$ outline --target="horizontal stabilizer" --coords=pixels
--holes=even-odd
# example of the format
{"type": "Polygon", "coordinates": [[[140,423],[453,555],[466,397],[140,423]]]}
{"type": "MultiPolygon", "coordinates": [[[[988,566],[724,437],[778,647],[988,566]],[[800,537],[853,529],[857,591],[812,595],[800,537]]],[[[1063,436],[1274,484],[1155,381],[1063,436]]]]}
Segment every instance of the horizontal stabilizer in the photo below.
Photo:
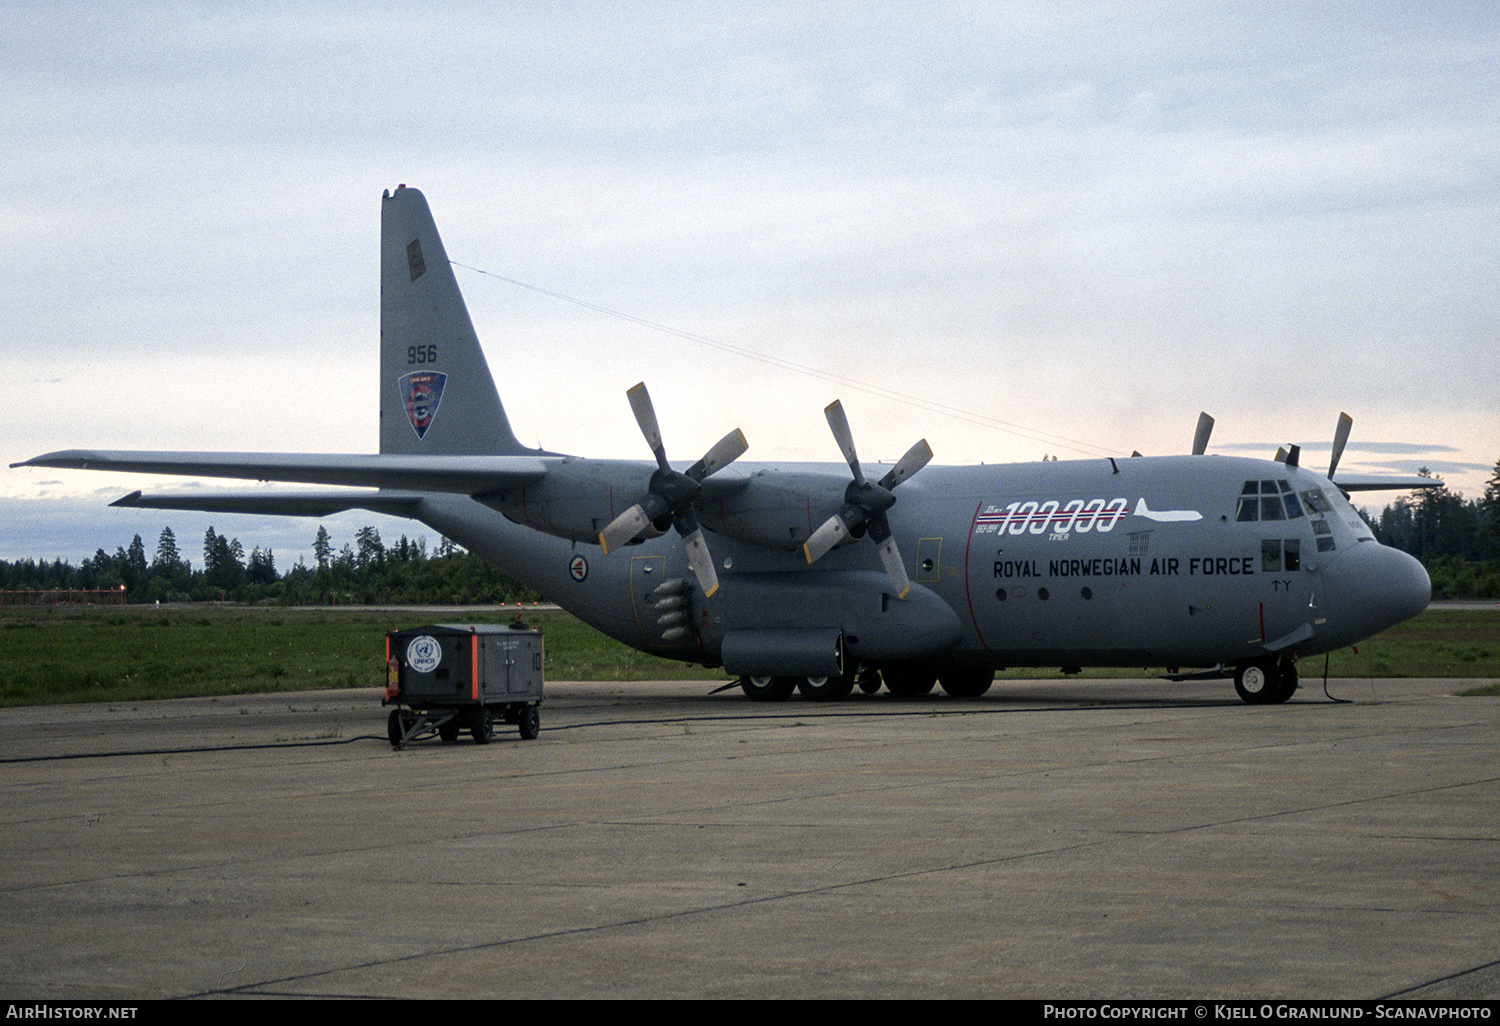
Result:
{"type": "Polygon", "coordinates": [[[166,509],[249,514],[323,517],[354,508],[399,517],[413,517],[422,499],[421,493],[383,490],[335,490],[311,492],[278,492],[261,490],[254,492],[188,492],[145,494],[137,490],[110,504],[115,507],[166,509]]]}
{"type": "Polygon", "coordinates": [[[27,466],[208,477],[468,494],[489,492],[543,478],[560,457],[505,456],[322,454],[65,450],[42,455],[11,467],[27,466]]]}

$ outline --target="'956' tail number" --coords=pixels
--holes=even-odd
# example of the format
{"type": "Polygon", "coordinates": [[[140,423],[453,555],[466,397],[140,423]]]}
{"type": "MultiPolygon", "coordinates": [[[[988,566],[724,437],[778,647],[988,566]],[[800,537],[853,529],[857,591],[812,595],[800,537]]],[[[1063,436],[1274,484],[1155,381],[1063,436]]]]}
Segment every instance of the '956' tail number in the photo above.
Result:
{"type": "Polygon", "coordinates": [[[1013,502],[1003,507],[997,504],[987,505],[975,516],[973,534],[1022,534],[1028,532],[1035,535],[1048,533],[1054,538],[1067,537],[1071,532],[1086,533],[1093,531],[1107,534],[1128,513],[1129,505],[1127,499],[1119,497],[1107,500],[1102,498],[1085,499],[1013,502]]]}

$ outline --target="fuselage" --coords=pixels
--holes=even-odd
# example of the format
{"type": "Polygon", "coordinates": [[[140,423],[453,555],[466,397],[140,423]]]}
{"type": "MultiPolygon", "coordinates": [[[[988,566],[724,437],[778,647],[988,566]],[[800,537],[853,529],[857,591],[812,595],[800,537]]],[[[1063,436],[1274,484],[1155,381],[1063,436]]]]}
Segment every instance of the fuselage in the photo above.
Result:
{"type": "Polygon", "coordinates": [[[1419,613],[1430,597],[1430,582],[1416,559],[1380,545],[1337,487],[1312,471],[1278,462],[1242,458],[1184,456],[926,468],[903,486],[889,517],[914,587],[905,600],[894,597],[869,540],[853,538],[810,567],[797,547],[837,503],[848,473],[836,465],[738,465],[724,474],[723,495],[699,504],[723,587],[714,598],[693,594],[686,634],[666,642],[653,594],[661,584],[689,576],[680,541],[672,532],[609,554],[581,540],[631,494],[612,463],[590,494],[581,472],[568,479],[566,510],[536,491],[493,503],[505,514],[460,497],[426,502],[423,519],[511,572],[581,618],[629,645],[673,658],[719,666],[728,631],[836,632],[852,657],[872,664],[926,660],[958,665],[1202,667],[1279,653],[1294,659],[1346,646],[1419,613]],[[574,508],[595,514],[586,526],[572,523],[574,508]],[[544,535],[528,526],[575,534],[573,539],[544,535]]]}

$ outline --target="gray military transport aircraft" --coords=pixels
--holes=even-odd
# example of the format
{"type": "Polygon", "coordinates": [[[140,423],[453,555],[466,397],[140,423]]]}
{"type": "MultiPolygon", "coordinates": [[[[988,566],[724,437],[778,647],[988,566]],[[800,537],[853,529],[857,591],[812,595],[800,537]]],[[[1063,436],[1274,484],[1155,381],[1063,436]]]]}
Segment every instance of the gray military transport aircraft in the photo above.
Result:
{"type": "Polygon", "coordinates": [[[401,186],[383,196],[379,455],[68,450],[13,465],[249,479],[336,486],[308,492],[126,495],[116,506],[311,516],[359,508],[420,521],[505,570],[601,631],[641,651],[725,670],[751,699],[841,699],[857,685],[910,697],[941,687],[955,697],[981,696],[999,668],[1022,666],[1164,668],[1171,675],[1230,678],[1246,703],[1284,702],[1297,686],[1296,660],[1349,645],[1421,613],[1430,599],[1430,580],[1417,559],[1377,543],[1345,495],[1354,489],[1421,487],[1423,478],[1334,478],[1351,422],[1340,417],[1327,476],[1300,465],[1296,446],[1269,460],[1204,455],[1213,419],[1202,415],[1191,455],[968,466],[926,466],[933,453],[922,440],[892,466],[862,465],[840,404],[824,411],[846,464],[735,464],[748,445],[735,430],[692,466],[669,463],[644,384],[627,395],[655,461],[597,460],[526,448],[512,431],[427,203],[418,190],[401,186]]]}

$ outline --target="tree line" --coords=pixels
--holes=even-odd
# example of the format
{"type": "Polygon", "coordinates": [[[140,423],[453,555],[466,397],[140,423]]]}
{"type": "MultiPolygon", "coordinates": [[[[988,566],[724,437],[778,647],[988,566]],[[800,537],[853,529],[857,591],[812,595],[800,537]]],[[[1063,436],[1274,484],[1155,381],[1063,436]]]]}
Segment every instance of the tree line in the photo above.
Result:
{"type": "MultiPolygon", "coordinates": [[[[1422,560],[1432,579],[1435,598],[1500,598],[1500,460],[1497,461],[1481,497],[1469,501],[1442,483],[1398,498],[1374,516],[1362,510],[1378,542],[1406,551],[1422,560]]],[[[1422,467],[1417,474],[1442,480],[1422,467]]]]}
{"type": "Polygon", "coordinates": [[[411,542],[404,534],[395,545],[385,546],[376,527],[360,527],[353,541],[336,550],[326,528],[320,525],[314,538],[312,566],[301,559],[285,573],[278,572],[273,550],[254,547],[247,554],[240,542],[209,527],[203,539],[203,559],[196,565],[182,554],[172,528],[163,528],[152,558],[139,534],[113,554],[101,549],[76,567],[63,560],[0,561],[0,589],[11,591],[124,590],[128,603],[227,601],[294,605],[393,604],[490,604],[538,600],[535,592],[443,537],[431,552],[424,537],[411,542]]]}
{"type": "MultiPolygon", "coordinates": [[[[153,557],[148,559],[141,535],[111,555],[102,548],[76,568],[63,561],[0,561],[0,590],[124,589],[130,603],[210,601],[275,602],[290,605],[368,604],[484,604],[537,601],[538,594],[443,537],[430,553],[424,537],[411,542],[404,534],[395,545],[385,546],[376,527],[360,527],[353,541],[336,550],[326,528],[320,524],[312,543],[313,565],[301,559],[285,573],[278,572],[273,551],[256,547],[246,554],[241,543],[208,527],[203,542],[203,561],[196,567],[182,555],[171,527],[163,528],[153,557]]],[[[1378,541],[1421,558],[1432,579],[1434,598],[1500,598],[1500,463],[1498,459],[1482,497],[1470,501],[1441,484],[1400,497],[1375,514],[1360,509],[1378,541]]],[[[1420,476],[1434,476],[1423,467],[1420,476]]]]}

